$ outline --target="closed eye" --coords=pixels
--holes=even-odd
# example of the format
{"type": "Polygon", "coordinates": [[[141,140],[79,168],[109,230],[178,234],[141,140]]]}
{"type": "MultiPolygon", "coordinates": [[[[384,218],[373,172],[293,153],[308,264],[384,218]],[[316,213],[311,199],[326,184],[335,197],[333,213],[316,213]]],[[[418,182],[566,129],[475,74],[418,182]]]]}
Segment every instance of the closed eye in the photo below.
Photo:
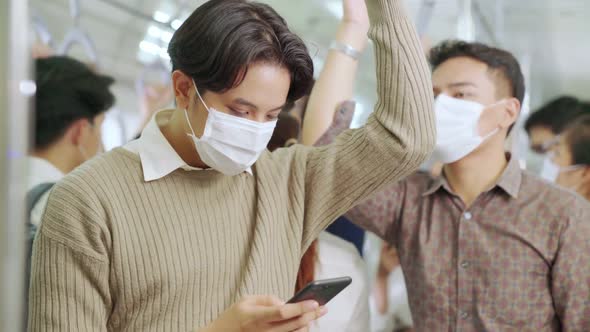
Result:
{"type": "Polygon", "coordinates": [[[240,117],[245,117],[250,113],[247,111],[240,111],[235,109],[231,107],[228,107],[229,111],[230,109],[231,114],[240,117]]]}

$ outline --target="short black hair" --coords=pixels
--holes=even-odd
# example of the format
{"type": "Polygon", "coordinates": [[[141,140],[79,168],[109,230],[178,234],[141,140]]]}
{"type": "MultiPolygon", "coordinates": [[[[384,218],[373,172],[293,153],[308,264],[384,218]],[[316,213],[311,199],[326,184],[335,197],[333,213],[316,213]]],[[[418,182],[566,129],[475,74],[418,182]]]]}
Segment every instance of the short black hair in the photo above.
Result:
{"type": "Polygon", "coordinates": [[[109,88],[114,81],[111,77],[98,74],[85,64],[67,56],[54,56],[35,60],[36,84],[35,111],[35,126],[34,149],[43,149],[58,141],[65,133],[72,123],[80,119],[87,119],[91,122],[98,115],[108,110],[115,103],[115,98],[109,88]]]}
{"type": "Polygon", "coordinates": [[[578,99],[572,96],[563,95],[550,101],[531,114],[526,121],[524,126],[526,131],[530,134],[531,129],[535,127],[547,127],[555,134],[559,134],[571,123],[584,114],[590,114],[590,110],[588,110],[588,106],[584,107],[584,104],[578,99]]]}
{"type": "Polygon", "coordinates": [[[442,42],[430,50],[429,55],[429,60],[433,71],[440,65],[448,60],[459,57],[468,57],[481,62],[487,65],[490,71],[497,72],[509,83],[512,97],[517,98],[522,106],[525,94],[525,80],[519,63],[515,57],[508,51],[486,45],[481,43],[456,40],[448,40],[442,42]]]}
{"type": "Polygon", "coordinates": [[[168,47],[173,70],[180,70],[194,79],[200,92],[211,91],[217,93],[221,93],[235,87],[241,83],[250,64],[262,62],[284,66],[291,73],[291,83],[287,101],[294,101],[309,93],[311,82],[313,78],[313,62],[303,41],[296,35],[290,31],[285,21],[276,11],[266,4],[241,0],[211,0],[198,7],[173,35],[168,47]]]}
{"type": "MultiPolygon", "coordinates": [[[[585,165],[590,166],[590,112],[589,114],[578,117],[575,121],[568,126],[564,133],[564,137],[572,155],[572,159],[573,165],[585,165]]],[[[588,108],[590,105],[587,105],[588,108]]]]}

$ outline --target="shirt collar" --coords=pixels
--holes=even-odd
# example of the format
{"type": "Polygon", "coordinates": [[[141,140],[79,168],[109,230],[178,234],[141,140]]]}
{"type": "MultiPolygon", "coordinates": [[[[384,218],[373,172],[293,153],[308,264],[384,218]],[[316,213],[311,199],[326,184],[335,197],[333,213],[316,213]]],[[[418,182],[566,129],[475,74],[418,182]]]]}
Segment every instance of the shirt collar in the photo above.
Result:
{"type": "Polygon", "coordinates": [[[497,182],[497,186],[501,188],[513,198],[517,198],[520,188],[522,180],[522,171],[519,163],[517,158],[513,157],[508,153],[507,157],[509,160],[508,164],[503,173],[497,182]]]}
{"type": "MultiPolygon", "coordinates": [[[[174,110],[163,110],[154,115],[142,133],[139,139],[129,143],[129,148],[138,153],[140,158],[144,175],[144,180],[147,182],[162,178],[178,169],[182,169],[186,171],[212,171],[212,169],[205,169],[193,167],[187,164],[176,152],[162,133],[157,120],[164,122],[170,118],[174,110]]],[[[246,172],[252,176],[252,169],[248,168],[246,172]]]]}
{"type": "MultiPolygon", "coordinates": [[[[513,158],[508,152],[507,157],[509,160],[507,165],[494,187],[499,187],[512,197],[517,199],[522,180],[522,173],[517,158],[513,158]]],[[[432,194],[439,190],[442,186],[448,193],[453,193],[445,177],[444,178],[444,171],[439,177],[434,178],[431,184],[423,194],[424,197],[432,194]]]]}
{"type": "Polygon", "coordinates": [[[64,177],[64,173],[62,172],[56,167],[51,163],[45,159],[31,156],[28,157],[29,177],[29,190],[33,188],[37,185],[44,183],[54,183],[59,181],[64,177]]]}

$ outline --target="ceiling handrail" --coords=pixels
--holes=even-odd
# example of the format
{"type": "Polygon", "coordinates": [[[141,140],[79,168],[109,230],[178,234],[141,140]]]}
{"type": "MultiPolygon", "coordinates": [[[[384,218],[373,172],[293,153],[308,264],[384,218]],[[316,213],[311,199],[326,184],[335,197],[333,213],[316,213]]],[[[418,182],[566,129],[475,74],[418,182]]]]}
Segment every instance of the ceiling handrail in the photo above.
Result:
{"type": "Polygon", "coordinates": [[[80,13],[79,0],[70,0],[70,13],[74,22],[73,27],[67,33],[58,49],[58,54],[66,55],[74,45],[79,44],[83,49],[86,55],[92,63],[97,67],[99,63],[96,48],[93,42],[86,32],[85,32],[79,27],[80,21],[80,13]]]}

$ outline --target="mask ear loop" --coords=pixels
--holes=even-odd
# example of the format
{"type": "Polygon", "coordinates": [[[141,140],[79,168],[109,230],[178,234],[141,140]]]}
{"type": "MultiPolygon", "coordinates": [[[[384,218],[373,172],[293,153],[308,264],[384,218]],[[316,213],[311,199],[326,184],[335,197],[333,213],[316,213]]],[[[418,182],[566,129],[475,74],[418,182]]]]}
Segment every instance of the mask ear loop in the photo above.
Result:
{"type": "MultiPolygon", "coordinates": [[[[196,86],[194,79],[192,79],[193,85],[197,95],[202,103],[205,107],[208,112],[210,110],[202,98],[196,86]]],[[[185,117],[186,119],[193,136],[196,137],[196,135],[192,126],[190,120],[188,116],[188,112],[187,108],[184,109],[185,117]]],[[[192,136],[189,134],[187,134],[187,136],[192,136]]]]}
{"type": "Polygon", "coordinates": [[[209,111],[209,107],[207,105],[204,101],[199,92],[196,86],[196,84],[194,80],[195,79],[192,79],[193,85],[195,89],[196,93],[200,100],[207,110],[208,111],[209,111]]]}
{"type": "MultiPolygon", "coordinates": [[[[193,136],[196,137],[196,135],[194,131],[188,116],[188,112],[186,108],[184,109],[185,117],[186,119],[193,136]]],[[[189,134],[187,134],[187,136],[192,136],[189,134]]]]}
{"type": "MultiPolygon", "coordinates": [[[[500,131],[500,127],[498,125],[496,128],[489,133],[482,137],[482,141],[485,141],[496,134],[500,131]]],[[[484,110],[485,111],[486,109],[490,109],[499,105],[506,103],[506,100],[504,99],[501,100],[485,107],[484,110]]]]}

